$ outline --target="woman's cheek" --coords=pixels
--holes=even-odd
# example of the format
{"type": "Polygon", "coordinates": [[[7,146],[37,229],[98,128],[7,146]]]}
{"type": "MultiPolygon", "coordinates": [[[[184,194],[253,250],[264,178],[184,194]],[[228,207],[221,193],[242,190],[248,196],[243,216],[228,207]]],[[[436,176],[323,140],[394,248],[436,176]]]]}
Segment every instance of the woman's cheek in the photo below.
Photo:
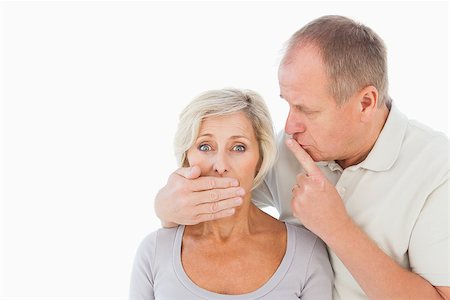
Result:
{"type": "Polygon", "coordinates": [[[238,179],[241,183],[241,185],[246,191],[250,191],[252,189],[253,185],[253,181],[255,177],[257,172],[256,171],[257,163],[256,161],[250,160],[250,162],[248,162],[244,165],[240,167],[242,177],[238,179]]]}

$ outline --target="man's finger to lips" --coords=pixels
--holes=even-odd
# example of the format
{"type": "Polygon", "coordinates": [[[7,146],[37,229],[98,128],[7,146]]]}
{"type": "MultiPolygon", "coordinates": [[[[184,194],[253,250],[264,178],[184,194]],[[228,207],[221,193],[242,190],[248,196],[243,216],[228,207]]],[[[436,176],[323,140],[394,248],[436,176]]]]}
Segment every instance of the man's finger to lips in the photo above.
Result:
{"type": "Polygon", "coordinates": [[[319,169],[316,165],[314,161],[309,155],[298,143],[298,142],[293,139],[289,139],[285,142],[290,150],[294,155],[300,164],[301,164],[305,171],[309,176],[321,174],[319,169]]]}

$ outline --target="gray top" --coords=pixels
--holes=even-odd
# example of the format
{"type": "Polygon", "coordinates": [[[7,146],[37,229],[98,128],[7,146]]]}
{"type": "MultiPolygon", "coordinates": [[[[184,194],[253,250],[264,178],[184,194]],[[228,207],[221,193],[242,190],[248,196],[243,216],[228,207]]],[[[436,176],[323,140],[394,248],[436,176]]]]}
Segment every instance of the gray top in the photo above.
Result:
{"type": "Polygon", "coordinates": [[[162,228],[148,235],[142,242],[138,249],[135,259],[131,278],[130,291],[130,300],[171,299],[190,299],[194,300],[201,299],[222,300],[226,299],[235,300],[264,299],[332,299],[333,275],[325,245],[318,237],[305,229],[285,223],[287,230],[287,244],[285,254],[279,266],[273,275],[263,286],[252,292],[239,295],[228,295],[218,294],[204,289],[193,283],[184,271],[181,261],[181,249],[184,226],[180,226],[173,228],[162,228]]]}

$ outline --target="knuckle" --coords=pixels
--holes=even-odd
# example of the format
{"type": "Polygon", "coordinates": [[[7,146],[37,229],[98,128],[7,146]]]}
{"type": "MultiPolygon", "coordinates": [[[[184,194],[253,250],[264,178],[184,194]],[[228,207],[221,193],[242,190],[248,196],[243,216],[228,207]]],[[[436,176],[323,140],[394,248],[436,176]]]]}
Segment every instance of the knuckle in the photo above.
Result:
{"type": "Polygon", "coordinates": [[[304,174],[300,174],[298,178],[296,179],[300,182],[304,182],[307,181],[309,177],[308,176],[306,173],[304,174]]]}
{"type": "Polygon", "coordinates": [[[205,217],[205,221],[211,221],[215,219],[215,214],[213,213],[209,213],[211,214],[206,214],[205,217]]]}
{"type": "Polygon", "coordinates": [[[210,191],[209,196],[210,196],[210,200],[213,201],[217,200],[219,197],[219,193],[216,191],[210,191]]]}
{"type": "Polygon", "coordinates": [[[208,186],[211,190],[212,189],[216,187],[216,182],[214,178],[209,178],[208,182],[208,186]]]}
{"type": "Polygon", "coordinates": [[[304,192],[308,189],[308,185],[306,184],[302,184],[298,186],[298,188],[300,192],[304,192]]]}
{"type": "Polygon", "coordinates": [[[211,202],[210,209],[211,213],[214,213],[218,211],[218,204],[217,202],[213,202],[212,204],[211,202]]]}
{"type": "Polygon", "coordinates": [[[183,189],[187,191],[192,192],[196,190],[196,180],[189,180],[185,179],[180,182],[180,187],[181,185],[183,189]]]}
{"type": "Polygon", "coordinates": [[[299,184],[295,184],[292,189],[292,193],[297,196],[302,190],[302,186],[304,185],[300,186],[299,184]]]}

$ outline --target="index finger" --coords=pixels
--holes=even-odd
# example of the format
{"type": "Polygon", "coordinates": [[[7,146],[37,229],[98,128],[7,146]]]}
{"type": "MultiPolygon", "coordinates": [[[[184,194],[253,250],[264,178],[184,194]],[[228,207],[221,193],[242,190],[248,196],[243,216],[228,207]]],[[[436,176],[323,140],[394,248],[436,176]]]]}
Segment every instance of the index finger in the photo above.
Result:
{"type": "Polygon", "coordinates": [[[191,191],[202,191],[214,189],[222,189],[239,186],[239,184],[238,180],[233,178],[227,177],[218,177],[206,176],[202,176],[198,178],[190,181],[190,187],[191,191]]]}
{"type": "Polygon", "coordinates": [[[314,161],[308,153],[301,147],[297,141],[291,138],[287,140],[286,139],[286,144],[291,152],[292,152],[305,171],[308,176],[321,176],[321,172],[320,170],[316,165],[314,161]]]}

